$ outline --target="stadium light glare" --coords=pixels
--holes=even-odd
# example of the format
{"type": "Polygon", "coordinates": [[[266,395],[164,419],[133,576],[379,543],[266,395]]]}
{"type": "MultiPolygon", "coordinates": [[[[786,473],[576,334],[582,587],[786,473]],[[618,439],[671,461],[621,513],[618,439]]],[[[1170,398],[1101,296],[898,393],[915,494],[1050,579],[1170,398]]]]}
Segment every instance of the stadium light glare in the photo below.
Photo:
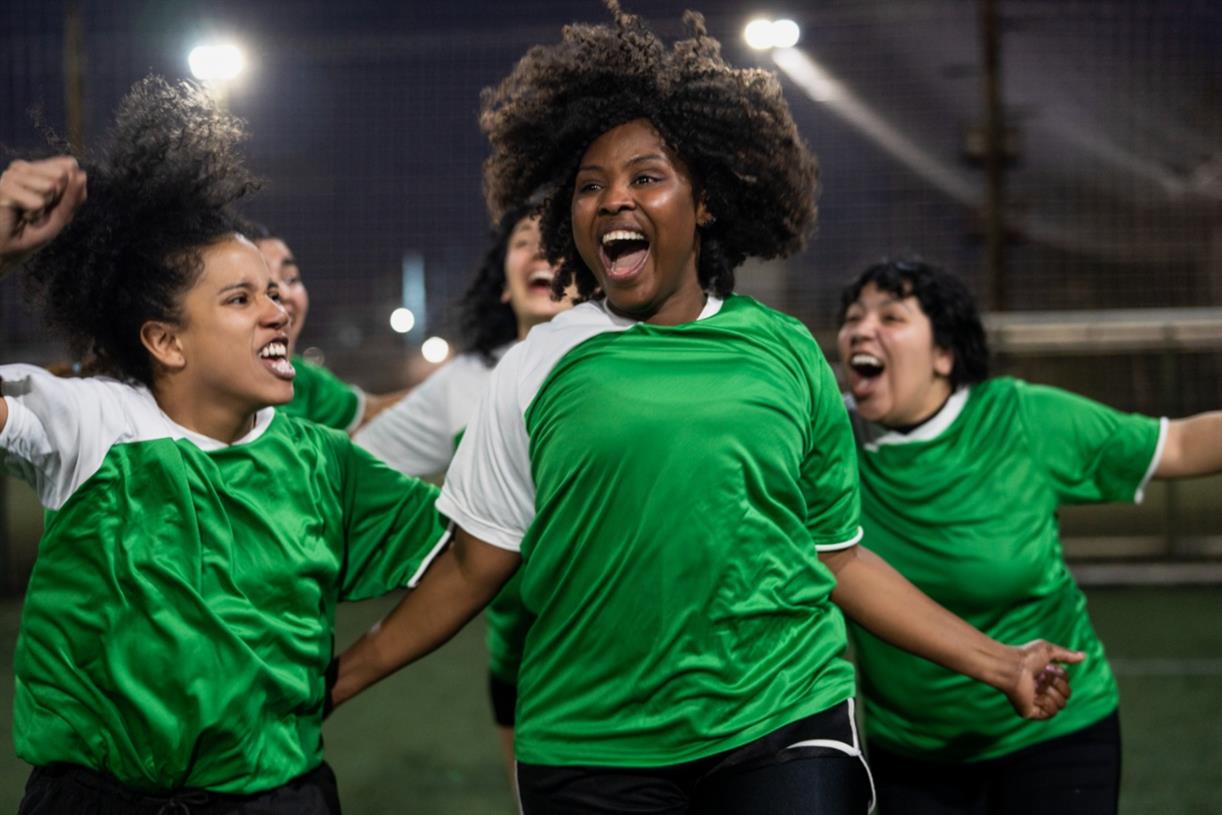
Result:
{"type": "Polygon", "coordinates": [[[800,39],[800,28],[795,21],[788,19],[781,19],[772,23],[771,32],[774,48],[793,48],[800,39]]]}
{"type": "Polygon", "coordinates": [[[391,328],[396,332],[400,334],[406,334],[410,332],[415,325],[416,320],[413,312],[409,309],[405,307],[400,307],[393,310],[390,316],[389,320],[391,328]]]}
{"type": "Polygon", "coordinates": [[[242,74],[246,66],[245,56],[240,48],[232,43],[201,44],[192,49],[188,57],[188,63],[193,76],[199,80],[207,82],[227,82],[235,79],[242,74]]]}
{"type": "Polygon", "coordinates": [[[789,19],[773,20],[758,18],[749,22],[744,29],[744,39],[750,47],[756,50],[765,50],[791,48],[796,45],[800,37],[800,28],[796,22],[789,19]]]}
{"type": "Polygon", "coordinates": [[[760,17],[747,23],[744,30],[744,38],[749,46],[756,50],[766,50],[772,47],[772,21],[760,17]]]}
{"type": "Polygon", "coordinates": [[[434,364],[442,362],[449,356],[450,350],[449,344],[442,338],[434,336],[425,340],[421,347],[421,353],[425,360],[434,364]]]}

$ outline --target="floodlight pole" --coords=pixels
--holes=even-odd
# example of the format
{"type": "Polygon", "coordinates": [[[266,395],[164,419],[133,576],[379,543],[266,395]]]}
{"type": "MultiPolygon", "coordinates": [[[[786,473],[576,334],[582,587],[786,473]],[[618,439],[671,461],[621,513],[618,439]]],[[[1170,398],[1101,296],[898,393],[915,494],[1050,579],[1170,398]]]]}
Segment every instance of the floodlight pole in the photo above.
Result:
{"type": "Polygon", "coordinates": [[[984,158],[986,174],[985,228],[986,236],[986,292],[988,308],[993,311],[1006,310],[1008,295],[1006,283],[1005,252],[1006,227],[1005,218],[1005,127],[1001,83],[1001,37],[999,15],[1000,0],[980,0],[980,25],[984,71],[985,121],[984,158]]]}

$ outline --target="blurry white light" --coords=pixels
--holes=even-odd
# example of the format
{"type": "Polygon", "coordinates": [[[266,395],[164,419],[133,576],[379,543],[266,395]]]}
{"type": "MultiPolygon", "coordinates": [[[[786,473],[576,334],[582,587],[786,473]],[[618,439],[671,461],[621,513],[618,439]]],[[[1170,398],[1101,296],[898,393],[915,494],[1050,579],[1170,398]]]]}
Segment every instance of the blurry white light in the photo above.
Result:
{"type": "Polygon", "coordinates": [[[231,43],[201,45],[193,48],[188,57],[188,63],[194,77],[202,81],[231,81],[241,74],[245,67],[245,56],[239,47],[231,43]]]}
{"type": "Polygon", "coordinates": [[[794,20],[782,19],[772,23],[771,28],[772,45],[776,48],[790,48],[795,46],[800,38],[800,28],[794,20]]]}
{"type": "Polygon", "coordinates": [[[750,47],[757,50],[765,50],[777,48],[790,48],[796,45],[800,37],[800,29],[795,21],[787,19],[774,21],[758,18],[748,23],[744,30],[744,38],[750,47]]]}
{"type": "Polygon", "coordinates": [[[750,47],[757,50],[765,50],[772,47],[773,34],[772,29],[774,24],[769,20],[760,18],[750,21],[744,29],[744,38],[750,47]]]}
{"type": "Polygon", "coordinates": [[[403,334],[409,333],[415,325],[415,317],[412,311],[405,307],[400,307],[393,310],[390,316],[390,325],[393,330],[398,333],[403,334]]]}
{"type": "Polygon", "coordinates": [[[431,363],[439,363],[443,361],[448,357],[450,350],[449,345],[444,339],[434,336],[425,340],[421,347],[421,353],[425,360],[431,363]]]}

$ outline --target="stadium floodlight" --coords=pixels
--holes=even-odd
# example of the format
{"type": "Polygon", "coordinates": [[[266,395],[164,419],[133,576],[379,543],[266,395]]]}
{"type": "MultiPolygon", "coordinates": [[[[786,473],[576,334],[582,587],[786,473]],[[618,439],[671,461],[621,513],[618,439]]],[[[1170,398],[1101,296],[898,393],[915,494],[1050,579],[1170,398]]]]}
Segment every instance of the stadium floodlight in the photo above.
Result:
{"type": "Polygon", "coordinates": [[[396,332],[400,334],[406,334],[410,332],[415,325],[416,320],[413,312],[409,309],[405,307],[398,307],[392,311],[389,320],[391,328],[396,332]]]}
{"type": "Polygon", "coordinates": [[[242,51],[236,44],[226,42],[199,45],[192,49],[188,57],[188,63],[194,77],[205,82],[229,82],[241,75],[246,66],[245,56],[242,51]]]}
{"type": "Polygon", "coordinates": [[[434,336],[425,340],[421,347],[421,353],[425,360],[434,364],[442,362],[449,356],[450,350],[449,343],[440,337],[434,336]]]}
{"type": "Polygon", "coordinates": [[[800,29],[796,22],[790,19],[774,20],[758,18],[749,22],[744,29],[744,38],[749,46],[756,50],[768,50],[782,48],[791,48],[796,45],[800,37],[800,29]]]}

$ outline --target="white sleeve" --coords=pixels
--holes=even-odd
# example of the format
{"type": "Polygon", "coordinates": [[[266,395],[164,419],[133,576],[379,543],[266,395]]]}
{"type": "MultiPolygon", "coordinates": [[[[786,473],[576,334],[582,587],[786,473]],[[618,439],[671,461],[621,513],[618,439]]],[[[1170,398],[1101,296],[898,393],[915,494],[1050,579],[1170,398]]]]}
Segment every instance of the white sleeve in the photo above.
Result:
{"type": "Polygon", "coordinates": [[[529,460],[529,441],[525,426],[524,407],[518,394],[522,385],[523,344],[509,351],[491,375],[490,382],[466,431],[448,471],[436,506],[438,510],[471,535],[497,547],[517,551],[535,512],[535,490],[529,460]]]}
{"type": "Polygon", "coordinates": [[[134,393],[134,389],[109,380],[58,378],[43,369],[28,365],[0,365],[0,388],[9,410],[8,420],[0,432],[0,464],[5,472],[32,485],[46,509],[59,509],[76,489],[96,472],[111,447],[117,442],[131,435],[132,426],[122,391],[134,393]]]}
{"type": "Polygon", "coordinates": [[[455,365],[451,363],[437,371],[407,395],[373,419],[353,437],[354,442],[393,468],[405,474],[418,477],[433,475],[444,471],[452,456],[454,430],[450,427],[449,382],[455,365]]]}

